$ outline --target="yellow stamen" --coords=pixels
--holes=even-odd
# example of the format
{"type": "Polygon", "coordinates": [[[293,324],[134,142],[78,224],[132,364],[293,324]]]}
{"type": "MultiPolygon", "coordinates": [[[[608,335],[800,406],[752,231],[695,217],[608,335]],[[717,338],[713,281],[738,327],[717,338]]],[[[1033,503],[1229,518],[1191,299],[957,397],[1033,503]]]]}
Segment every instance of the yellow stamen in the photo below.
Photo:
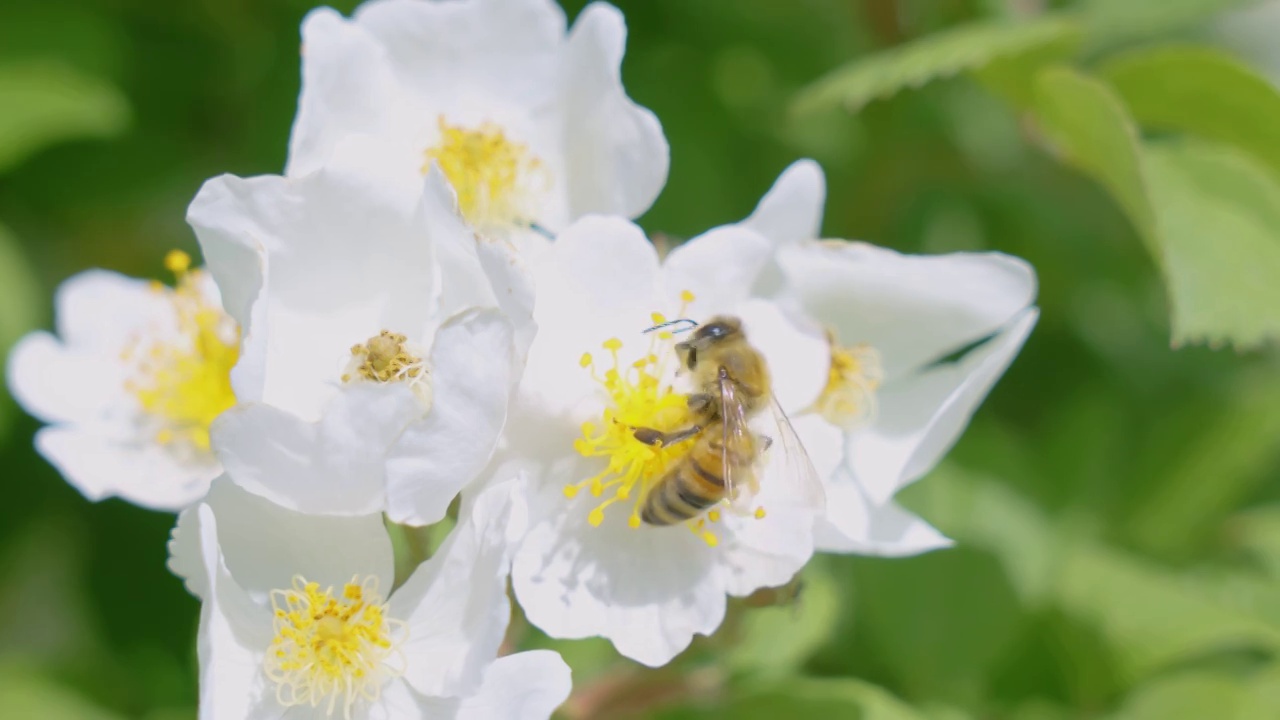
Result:
{"type": "Polygon", "coordinates": [[[532,154],[525,144],[510,140],[501,127],[489,122],[470,128],[450,124],[441,115],[438,119],[439,142],[425,151],[424,173],[434,161],[452,184],[457,195],[459,210],[467,221],[478,227],[527,225],[534,221],[538,196],[544,193],[549,183],[549,177],[541,160],[532,154]]]}
{"type": "Polygon", "coordinates": [[[214,419],[236,403],[229,375],[239,357],[239,332],[234,323],[221,309],[208,301],[201,290],[204,272],[190,269],[191,259],[186,253],[174,250],[165,257],[165,267],[175,275],[177,286],[170,288],[156,281],[151,290],[165,297],[173,309],[177,333],[163,339],[152,336],[136,338],[125,351],[124,359],[133,365],[133,373],[124,386],[137,402],[143,414],[155,427],[153,438],[155,442],[178,451],[204,453],[209,450],[209,428],[214,419]]]}
{"type": "Polygon", "coordinates": [[[423,403],[429,407],[431,402],[431,389],[426,362],[410,348],[406,335],[383,330],[378,334],[351,348],[351,357],[342,378],[343,382],[372,382],[379,383],[406,382],[423,403]]]}
{"type": "Polygon", "coordinates": [[[314,708],[324,704],[329,715],[341,703],[344,717],[350,718],[354,707],[360,700],[376,703],[386,682],[404,674],[404,661],[400,649],[407,637],[407,627],[403,622],[386,617],[386,606],[378,592],[376,578],[355,578],[343,586],[340,596],[334,598],[333,587],[321,589],[319,584],[295,575],[291,589],[270,592],[274,615],[275,636],[265,654],[264,669],[266,676],[276,684],[276,697],[283,706],[309,705],[314,708]]]}
{"type": "Polygon", "coordinates": [[[827,334],[831,357],[827,384],[811,409],[836,426],[848,429],[865,425],[874,417],[876,409],[876,392],[883,380],[883,372],[879,353],[873,347],[864,344],[847,347],[840,346],[833,332],[829,330],[827,334]]]}

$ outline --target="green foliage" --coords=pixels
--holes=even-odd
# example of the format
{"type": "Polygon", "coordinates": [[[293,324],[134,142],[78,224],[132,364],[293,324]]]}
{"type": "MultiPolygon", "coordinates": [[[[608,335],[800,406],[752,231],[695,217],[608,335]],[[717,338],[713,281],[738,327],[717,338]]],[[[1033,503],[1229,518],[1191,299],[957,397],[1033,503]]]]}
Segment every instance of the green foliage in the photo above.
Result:
{"type": "Polygon", "coordinates": [[[1242,153],[1201,143],[1159,144],[1144,145],[1118,96],[1103,83],[1066,68],[1048,70],[1040,77],[1037,110],[1045,132],[1065,160],[1089,174],[1112,193],[1160,264],[1168,287],[1174,346],[1188,342],[1233,343],[1238,347],[1254,347],[1280,332],[1280,242],[1280,188],[1261,165],[1242,153]]]}
{"type": "Polygon", "coordinates": [[[811,655],[829,639],[842,613],[848,608],[842,601],[838,586],[827,565],[820,560],[807,567],[786,601],[774,606],[756,609],[745,615],[735,633],[735,642],[725,657],[726,664],[733,670],[760,675],[784,675],[796,672],[811,655]]]}
{"type": "Polygon", "coordinates": [[[1004,22],[977,23],[951,29],[850,63],[834,70],[796,95],[793,109],[800,114],[841,107],[853,112],[874,99],[889,96],[906,88],[919,86],[931,81],[981,67],[999,58],[1027,53],[1046,46],[1058,47],[1076,34],[1076,27],[1071,21],[1057,18],[1047,18],[1036,22],[1020,24],[1004,22]]]}
{"type": "MultiPolygon", "coordinates": [[[[41,319],[43,290],[33,277],[33,272],[17,241],[5,226],[0,223],[0,356],[6,356],[11,347],[22,335],[36,327],[41,319]]],[[[0,393],[0,438],[4,437],[13,409],[8,399],[7,385],[0,393]]]]}
{"type": "Polygon", "coordinates": [[[96,707],[66,687],[25,667],[11,663],[0,667],[0,706],[4,707],[6,716],[16,718],[40,718],[44,720],[115,720],[121,716],[96,707]]]}
{"type": "Polygon", "coordinates": [[[1167,46],[1134,51],[1114,58],[1100,68],[1099,74],[1113,86],[1123,99],[1134,119],[1142,126],[1156,130],[1184,132],[1234,145],[1266,163],[1276,172],[1280,172],[1280,92],[1271,83],[1239,61],[1215,49],[1195,46],[1167,46]]]}
{"type": "Polygon", "coordinates": [[[663,720],[716,720],[720,718],[739,720],[770,720],[783,717],[820,718],[827,720],[926,720],[925,716],[882,689],[861,681],[850,679],[831,680],[807,679],[793,679],[753,687],[742,692],[724,707],[708,710],[689,709],[663,715],[663,720]]]}
{"type": "Polygon", "coordinates": [[[43,61],[0,63],[0,105],[6,109],[0,114],[0,173],[5,171],[46,146],[81,137],[110,137],[122,131],[130,120],[127,100],[114,88],[57,62],[43,61]]]}
{"type": "Polygon", "coordinates": [[[1130,42],[1158,36],[1192,26],[1226,10],[1247,5],[1258,0],[1121,0],[1083,0],[1083,16],[1093,47],[1111,47],[1124,42],[1130,42]]]}

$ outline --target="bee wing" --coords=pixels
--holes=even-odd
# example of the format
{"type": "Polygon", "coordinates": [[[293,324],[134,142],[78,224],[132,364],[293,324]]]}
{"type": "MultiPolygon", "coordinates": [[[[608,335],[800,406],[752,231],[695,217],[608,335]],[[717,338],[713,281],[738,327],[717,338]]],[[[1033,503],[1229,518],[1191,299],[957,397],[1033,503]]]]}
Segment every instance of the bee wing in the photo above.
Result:
{"type": "Polygon", "coordinates": [[[720,411],[722,423],[721,454],[721,469],[725,487],[725,496],[735,509],[740,509],[740,503],[749,503],[755,491],[754,476],[742,476],[748,467],[731,457],[733,450],[749,446],[751,430],[748,425],[745,409],[742,399],[738,397],[733,381],[726,376],[722,376],[719,381],[721,400],[720,411]]]}
{"type": "Polygon", "coordinates": [[[787,495],[808,506],[818,510],[826,509],[826,498],[822,480],[801,440],[775,395],[771,395],[770,407],[777,429],[777,440],[781,445],[784,463],[782,472],[771,475],[770,480],[784,486],[783,490],[787,495]]]}

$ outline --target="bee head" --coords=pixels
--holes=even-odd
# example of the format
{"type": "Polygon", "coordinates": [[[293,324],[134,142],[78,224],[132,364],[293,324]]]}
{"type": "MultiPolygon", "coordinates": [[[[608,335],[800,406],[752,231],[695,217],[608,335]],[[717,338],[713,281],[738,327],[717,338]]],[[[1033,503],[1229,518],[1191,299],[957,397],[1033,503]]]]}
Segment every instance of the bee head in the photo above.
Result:
{"type": "Polygon", "coordinates": [[[677,344],[675,348],[682,365],[692,371],[697,366],[699,352],[721,343],[741,336],[742,332],[741,320],[727,316],[716,316],[706,323],[697,327],[690,339],[677,344]]]}

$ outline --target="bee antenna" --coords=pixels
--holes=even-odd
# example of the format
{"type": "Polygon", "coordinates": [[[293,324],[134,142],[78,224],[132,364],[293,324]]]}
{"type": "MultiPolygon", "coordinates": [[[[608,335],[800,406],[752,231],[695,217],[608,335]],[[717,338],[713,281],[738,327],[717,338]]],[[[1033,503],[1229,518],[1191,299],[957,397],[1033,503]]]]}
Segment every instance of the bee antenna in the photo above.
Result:
{"type": "Polygon", "coordinates": [[[686,318],[680,318],[655,325],[643,331],[643,333],[648,333],[675,325],[683,325],[683,327],[670,331],[674,334],[684,332],[698,326],[698,322],[694,320],[686,318]]]}

